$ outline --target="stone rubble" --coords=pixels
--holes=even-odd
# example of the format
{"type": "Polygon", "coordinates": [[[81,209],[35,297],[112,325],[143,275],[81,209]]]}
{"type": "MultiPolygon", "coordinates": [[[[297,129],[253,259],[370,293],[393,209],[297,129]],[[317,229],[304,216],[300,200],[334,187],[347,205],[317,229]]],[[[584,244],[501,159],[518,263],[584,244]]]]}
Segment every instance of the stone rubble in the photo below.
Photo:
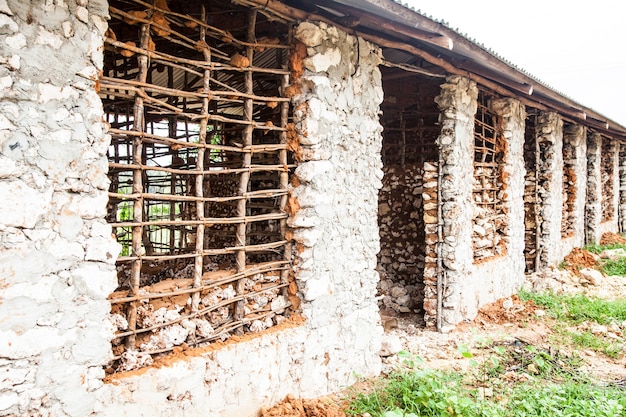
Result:
{"type": "Polygon", "coordinates": [[[542,222],[541,213],[537,204],[537,183],[536,160],[536,139],[534,135],[534,125],[527,123],[526,128],[528,132],[524,145],[524,158],[526,171],[524,187],[525,236],[524,234],[525,248],[524,253],[526,266],[525,270],[529,273],[535,271],[538,253],[537,236],[540,230],[542,222]]]}
{"type": "Polygon", "coordinates": [[[587,296],[613,300],[612,299],[626,298],[626,287],[623,283],[624,278],[619,276],[604,276],[598,271],[591,269],[593,271],[593,276],[586,274],[579,277],[567,270],[563,270],[553,266],[540,271],[527,275],[522,288],[536,292],[552,291],[556,294],[574,294],[581,293],[587,296]]]}
{"type": "Polygon", "coordinates": [[[389,309],[398,313],[406,313],[422,310],[424,287],[420,278],[424,273],[424,239],[424,204],[422,198],[423,169],[415,165],[405,165],[404,167],[394,166],[384,168],[383,186],[379,194],[379,230],[381,250],[378,255],[378,271],[381,278],[377,288],[382,297],[381,308],[389,309]]]}

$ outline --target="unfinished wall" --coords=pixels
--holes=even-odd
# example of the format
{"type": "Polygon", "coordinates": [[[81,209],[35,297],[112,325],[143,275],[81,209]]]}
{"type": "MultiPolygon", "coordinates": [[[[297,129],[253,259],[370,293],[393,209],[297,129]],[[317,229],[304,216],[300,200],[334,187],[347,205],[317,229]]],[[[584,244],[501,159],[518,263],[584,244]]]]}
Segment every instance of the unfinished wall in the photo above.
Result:
{"type": "Polygon", "coordinates": [[[525,174],[523,150],[526,112],[524,105],[514,99],[508,98],[494,99],[489,105],[500,120],[501,133],[506,141],[506,152],[502,165],[503,179],[500,191],[503,207],[502,211],[506,217],[505,225],[502,234],[506,252],[500,255],[484,261],[474,263],[470,279],[466,280],[463,290],[464,297],[461,309],[464,318],[473,318],[477,313],[478,308],[497,299],[516,293],[519,289],[524,279],[525,262],[524,257],[524,207],[523,200],[524,196],[525,174]]]}
{"type": "Polygon", "coordinates": [[[119,250],[105,221],[108,184],[106,154],[109,139],[104,131],[102,106],[95,89],[95,82],[102,67],[102,48],[108,10],[106,1],[29,2],[0,0],[0,56],[0,196],[0,284],[2,288],[0,336],[0,415],[25,415],[84,416],[96,411],[98,397],[103,391],[104,364],[111,358],[110,343],[112,329],[106,324],[110,307],[107,297],[116,285],[114,262],[119,250]]]}
{"type": "Polygon", "coordinates": [[[619,232],[622,233],[626,232],[626,145],[622,144],[619,147],[619,209],[619,232]]]}
{"type": "Polygon", "coordinates": [[[410,164],[403,167],[398,165],[384,168],[383,185],[379,194],[379,222],[381,251],[379,253],[379,271],[381,278],[378,289],[384,297],[382,301],[384,307],[398,313],[407,313],[422,308],[424,287],[422,279],[424,268],[424,234],[422,189],[424,170],[416,164],[410,164]]]}
{"type": "Polygon", "coordinates": [[[602,135],[601,156],[601,175],[600,173],[602,191],[601,210],[600,236],[606,232],[617,232],[618,228],[619,187],[620,178],[619,177],[619,144],[608,137],[602,135]]]}
{"type": "Polygon", "coordinates": [[[559,259],[564,258],[575,247],[580,247],[584,246],[585,230],[585,221],[584,216],[585,210],[587,175],[587,143],[586,139],[587,131],[583,125],[566,124],[563,131],[563,160],[564,166],[563,185],[563,205],[562,238],[559,259]]]}
{"type": "Polygon", "coordinates": [[[450,330],[458,322],[475,316],[479,307],[496,299],[514,293],[519,287],[523,279],[524,218],[523,205],[524,175],[523,154],[525,109],[521,104],[514,100],[496,100],[489,104],[501,120],[502,133],[507,143],[507,151],[502,170],[506,175],[506,189],[502,189],[501,197],[505,205],[504,210],[507,214],[507,253],[480,263],[474,263],[474,250],[472,245],[473,221],[475,206],[471,186],[474,173],[474,116],[476,112],[478,92],[475,83],[457,76],[448,78],[436,100],[442,111],[442,133],[438,140],[443,161],[441,191],[443,239],[440,247],[444,271],[441,277],[442,308],[439,326],[444,331],[450,330]]]}
{"type": "Polygon", "coordinates": [[[504,162],[507,152],[507,142],[503,134],[498,118],[491,106],[496,97],[483,90],[479,91],[477,112],[475,116],[474,146],[472,194],[475,206],[473,221],[473,228],[472,239],[474,263],[481,262],[506,254],[508,239],[508,218],[504,203],[507,193],[506,179],[509,174],[504,172],[504,162]]]}
{"type": "Polygon", "coordinates": [[[585,243],[598,243],[600,239],[602,232],[600,228],[602,211],[602,191],[601,168],[601,152],[602,136],[594,132],[588,132],[587,139],[587,186],[585,212],[585,222],[586,226],[585,235],[585,243]]]}
{"type": "Polygon", "coordinates": [[[439,248],[444,270],[439,278],[441,290],[441,311],[438,318],[441,330],[448,330],[462,319],[459,309],[460,305],[467,295],[462,293],[465,281],[471,279],[470,274],[473,260],[472,239],[472,228],[467,226],[472,225],[473,207],[472,191],[473,165],[474,117],[477,106],[478,91],[475,82],[459,76],[447,77],[446,83],[441,86],[442,92],[435,100],[441,110],[441,134],[437,141],[443,163],[441,173],[445,178],[441,184],[440,193],[443,218],[438,221],[443,230],[444,239],[439,248]]]}
{"type": "Polygon", "coordinates": [[[289,393],[310,397],[337,390],[353,382],[356,375],[374,375],[380,371],[379,347],[382,333],[375,298],[378,275],[375,270],[378,249],[377,196],[382,177],[380,157],[381,128],[378,122],[378,107],[382,99],[381,78],[378,70],[379,56],[372,46],[324,24],[302,23],[296,31],[296,38],[303,42],[297,49],[304,65],[301,82],[292,88],[297,92],[295,118],[298,141],[291,144],[300,160],[293,183],[292,204],[300,208],[289,221],[295,242],[295,274],[302,301],[301,310],[305,320],[301,326],[261,335],[255,339],[211,349],[159,369],[149,369],[141,375],[119,375],[114,384],[109,384],[103,402],[118,415],[164,415],[184,412],[212,416],[255,416],[259,406],[274,403],[289,393]]]}
{"type": "Polygon", "coordinates": [[[525,271],[528,273],[534,272],[538,269],[541,250],[538,239],[541,233],[542,220],[540,207],[538,203],[538,186],[537,169],[538,161],[536,128],[538,116],[534,110],[533,113],[528,115],[525,124],[525,137],[523,150],[524,154],[525,173],[524,200],[525,232],[524,236],[525,242],[524,254],[526,265],[525,271]]]}
{"type": "Polygon", "coordinates": [[[424,195],[424,185],[430,187],[437,182],[437,177],[432,175],[432,167],[437,165],[438,151],[435,141],[440,129],[437,123],[439,112],[433,98],[439,93],[440,79],[421,77],[416,74],[398,69],[382,67],[384,98],[382,106],[383,144],[382,155],[384,176],[382,189],[379,194],[379,207],[380,251],[378,257],[378,270],[381,277],[378,287],[381,297],[381,310],[387,314],[422,312],[424,299],[426,258],[435,258],[433,248],[429,249],[427,240],[432,243],[433,235],[426,236],[426,222],[437,222],[436,190],[433,199],[429,194],[424,195]]]}
{"type": "Polygon", "coordinates": [[[563,123],[558,113],[542,113],[538,116],[536,131],[539,156],[537,166],[538,193],[542,223],[541,228],[541,235],[539,239],[540,255],[540,263],[542,267],[560,262],[561,225],[563,202],[563,123]]]}
{"type": "Polygon", "coordinates": [[[290,304],[298,304],[295,285],[290,285],[291,246],[286,228],[289,176],[295,167],[288,151],[288,133],[292,131],[292,110],[286,92],[290,74],[288,63],[293,47],[288,24],[272,20],[254,10],[218,0],[208,5],[197,0],[170,3],[158,9],[147,8],[144,2],[110,1],[111,18],[105,41],[104,71],[100,81],[100,92],[113,140],[108,152],[110,185],[108,218],[124,251],[117,261],[119,287],[111,296],[112,316],[118,329],[113,343],[115,359],[108,371],[135,369],[150,364],[154,357],[183,345],[196,346],[242,334],[258,332],[282,323],[294,312],[290,304]],[[201,16],[212,25],[202,25],[195,16],[201,16]],[[231,42],[220,39],[228,32],[231,42]],[[198,73],[197,67],[212,68],[198,73]]]}

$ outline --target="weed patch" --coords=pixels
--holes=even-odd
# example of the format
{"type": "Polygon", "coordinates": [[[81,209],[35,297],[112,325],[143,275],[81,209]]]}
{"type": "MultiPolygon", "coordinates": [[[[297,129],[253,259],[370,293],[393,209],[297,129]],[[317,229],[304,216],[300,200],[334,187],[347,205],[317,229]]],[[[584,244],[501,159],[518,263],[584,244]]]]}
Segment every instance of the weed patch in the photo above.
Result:
{"type": "Polygon", "coordinates": [[[621,322],[626,320],[626,300],[606,300],[595,298],[590,298],[580,294],[572,295],[557,295],[550,293],[535,293],[520,291],[520,298],[525,301],[532,300],[538,305],[545,307],[548,313],[554,318],[575,324],[578,324],[584,321],[589,321],[601,324],[609,324],[613,322],[621,322]]]}

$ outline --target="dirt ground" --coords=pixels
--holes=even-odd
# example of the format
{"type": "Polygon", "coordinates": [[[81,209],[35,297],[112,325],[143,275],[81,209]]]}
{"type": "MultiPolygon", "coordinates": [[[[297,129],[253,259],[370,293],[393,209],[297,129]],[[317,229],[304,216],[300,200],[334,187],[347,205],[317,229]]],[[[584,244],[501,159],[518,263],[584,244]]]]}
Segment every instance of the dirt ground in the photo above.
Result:
{"type": "MultiPolygon", "coordinates": [[[[473,321],[459,324],[451,333],[438,333],[418,327],[419,319],[415,317],[403,317],[395,319],[393,329],[386,328],[385,337],[397,337],[401,342],[404,351],[424,361],[421,366],[437,369],[450,369],[461,371],[470,368],[472,362],[463,357],[458,348],[469,349],[477,362],[492,352],[484,346],[511,343],[521,343],[541,349],[552,349],[551,342],[553,320],[549,319],[543,310],[531,301],[525,303],[516,294],[483,307],[473,321]]],[[[596,258],[587,251],[576,249],[565,260],[565,269],[551,268],[539,274],[528,275],[524,288],[540,290],[548,289],[558,293],[578,293],[605,298],[626,298],[626,277],[604,277],[600,285],[595,286],[579,278],[577,271],[584,268],[597,266],[596,258]]],[[[342,402],[348,392],[371,387],[372,381],[358,384],[366,388],[353,387],[349,390],[322,398],[303,400],[290,396],[270,409],[263,410],[261,417],[344,417],[342,402]]],[[[599,380],[607,382],[626,381],[626,357],[615,359],[588,350],[577,353],[584,362],[582,370],[591,373],[599,380]]],[[[383,357],[383,376],[400,366],[405,359],[396,355],[383,357]]],[[[626,336],[626,321],[612,328],[599,329],[623,340],[626,336]]],[[[602,244],[626,242],[625,238],[605,235],[602,244]]],[[[590,323],[582,323],[577,330],[584,330],[590,323]]],[[[558,351],[566,355],[572,352],[565,352],[558,351]]]]}
{"type": "Polygon", "coordinates": [[[569,271],[577,275],[580,275],[580,269],[589,268],[593,268],[597,265],[597,261],[596,256],[589,252],[585,250],[579,248],[575,248],[564,258],[564,267],[569,271]]]}
{"type": "Polygon", "coordinates": [[[622,244],[626,244],[626,238],[618,234],[608,232],[603,234],[600,241],[600,245],[622,244]]]}

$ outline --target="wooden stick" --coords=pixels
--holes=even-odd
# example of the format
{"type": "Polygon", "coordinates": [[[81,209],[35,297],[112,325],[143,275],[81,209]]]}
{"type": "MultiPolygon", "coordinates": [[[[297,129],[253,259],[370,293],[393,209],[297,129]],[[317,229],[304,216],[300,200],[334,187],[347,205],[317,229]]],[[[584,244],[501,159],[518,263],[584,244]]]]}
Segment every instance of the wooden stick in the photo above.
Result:
{"type": "Polygon", "coordinates": [[[264,293],[273,289],[281,289],[285,284],[279,283],[271,287],[267,288],[260,291],[247,293],[245,296],[237,296],[228,300],[224,300],[212,306],[207,307],[187,315],[182,315],[178,318],[162,323],[145,328],[131,330],[116,334],[115,337],[125,337],[153,331],[162,328],[176,324],[186,319],[192,319],[210,312],[224,306],[238,302],[242,302],[245,298],[264,293]]]}
{"type": "Polygon", "coordinates": [[[236,224],[257,222],[271,220],[279,220],[287,217],[287,213],[266,213],[268,214],[254,215],[250,215],[242,217],[218,218],[206,218],[202,221],[198,220],[180,220],[172,221],[166,220],[137,222],[125,222],[111,223],[111,227],[130,227],[150,225],[151,226],[164,226],[168,225],[191,226],[196,226],[201,223],[210,224],[236,224]]]}
{"type": "MultiPolygon", "coordinates": [[[[279,207],[281,213],[286,211],[288,202],[289,174],[288,170],[280,172],[280,187],[284,192],[281,196],[279,207]]],[[[279,153],[279,164],[288,165],[288,154],[287,149],[288,139],[286,131],[280,132],[280,142],[283,147],[279,153]]],[[[289,121],[289,103],[284,101],[281,105],[281,127],[286,128],[289,121]]],[[[286,285],[283,290],[283,295],[287,300],[289,296],[289,291],[288,287],[290,270],[286,268],[281,272],[281,282],[286,285]]],[[[292,245],[290,241],[286,241],[283,253],[283,259],[290,261],[292,257],[292,245]]],[[[285,218],[280,220],[281,237],[285,238],[288,232],[287,219],[285,218]]],[[[289,75],[283,75],[281,82],[281,91],[284,92],[289,85],[289,75]]],[[[277,51],[279,65],[283,66],[284,69],[288,69],[286,64],[283,64],[283,51],[277,51]]],[[[293,28],[290,26],[288,37],[289,43],[293,42],[293,28]]]]}
{"type": "Polygon", "coordinates": [[[208,202],[223,202],[236,201],[240,199],[270,198],[287,195],[289,191],[280,189],[274,190],[260,190],[252,192],[249,192],[242,196],[222,197],[202,197],[178,195],[146,193],[136,194],[125,194],[109,192],[108,194],[111,199],[124,200],[134,200],[139,198],[143,198],[147,200],[183,202],[195,202],[199,201],[208,202]]]}
{"type": "MultiPolygon", "coordinates": [[[[132,252],[134,256],[140,255],[143,248],[143,198],[138,198],[133,205],[133,223],[135,223],[132,230],[132,252]]],[[[137,94],[134,105],[133,130],[140,132],[144,130],[144,114],[143,97],[137,94]]],[[[132,262],[130,292],[134,296],[138,295],[140,283],[142,261],[138,259],[132,262]]],[[[134,164],[142,164],[143,147],[141,137],[135,137],[133,141],[133,152],[132,156],[134,164]]],[[[145,82],[148,70],[148,58],[145,56],[138,56],[138,61],[139,71],[137,76],[140,82],[145,82]]],[[[131,303],[128,307],[127,315],[128,325],[131,330],[136,329],[137,311],[137,304],[131,303]]],[[[143,190],[142,170],[133,170],[133,193],[141,194],[143,190]]],[[[141,46],[146,49],[150,38],[148,23],[141,26],[141,46]]],[[[127,348],[134,348],[135,342],[134,335],[127,339],[126,344],[127,348]]]]}
{"type": "MultiPolygon", "coordinates": [[[[255,34],[257,11],[253,8],[248,15],[248,30],[247,32],[248,42],[255,42],[255,34]]],[[[247,226],[244,222],[237,225],[236,237],[237,245],[243,249],[246,245],[246,230],[247,226]]],[[[250,178],[250,171],[246,170],[241,173],[239,189],[238,194],[243,195],[247,192],[250,178]]],[[[253,123],[253,102],[249,97],[244,100],[244,120],[253,123]]],[[[236,252],[236,266],[238,272],[244,271],[246,267],[246,251],[241,249],[236,252]]],[[[251,125],[247,125],[244,130],[242,139],[245,146],[251,146],[253,139],[253,129],[251,125]]],[[[245,73],[245,89],[247,94],[254,94],[252,72],[245,73]]],[[[244,315],[244,303],[241,301],[235,305],[234,316],[235,320],[241,320],[244,315]]],[[[246,206],[247,200],[242,199],[238,201],[237,210],[238,216],[245,217],[247,210],[246,206]]],[[[251,166],[251,154],[244,154],[242,160],[242,167],[247,168],[251,166]]],[[[254,48],[247,46],[247,60],[252,66],[254,55],[254,48]]],[[[237,283],[236,294],[243,294],[244,290],[244,284],[242,279],[237,283]]]]}
{"type": "MultiPolygon", "coordinates": [[[[203,255],[204,245],[205,223],[200,223],[196,229],[196,254],[194,268],[194,277],[193,288],[201,287],[201,282],[203,270],[203,255]]],[[[197,219],[202,221],[205,217],[204,208],[204,176],[198,173],[195,178],[195,194],[198,199],[196,202],[196,213],[197,219]]],[[[204,79],[202,92],[205,96],[202,103],[202,114],[209,114],[210,70],[205,69],[204,74],[204,79]]],[[[207,119],[202,119],[200,124],[199,141],[201,145],[206,144],[207,130],[207,119]]],[[[198,148],[197,163],[197,170],[201,172],[204,170],[205,148],[198,148]]],[[[192,297],[191,310],[193,314],[199,310],[200,292],[195,292],[192,297]]],[[[206,44],[206,27],[200,26],[200,41],[206,44]]],[[[210,63],[211,61],[211,50],[207,48],[203,48],[203,53],[205,60],[210,63]]],[[[206,11],[204,3],[201,8],[202,12],[202,21],[206,21],[206,11]]]]}
{"type": "Polygon", "coordinates": [[[109,86],[113,88],[127,88],[121,85],[125,85],[137,87],[142,87],[145,91],[156,92],[177,97],[184,97],[200,99],[208,98],[215,99],[221,96],[236,96],[246,98],[252,98],[260,103],[273,102],[290,102],[290,98],[261,96],[238,91],[228,91],[210,90],[199,92],[186,91],[177,89],[164,87],[153,84],[140,82],[136,80],[126,80],[102,76],[100,80],[101,84],[101,88],[109,86]]]}
{"type": "Polygon", "coordinates": [[[151,59],[157,59],[166,60],[170,62],[181,64],[183,63],[195,67],[202,69],[204,69],[239,72],[243,73],[248,72],[253,72],[273,74],[277,74],[280,70],[251,66],[244,68],[235,67],[230,65],[214,62],[208,65],[205,61],[194,60],[171,55],[161,52],[151,51],[147,49],[126,44],[122,42],[114,40],[110,38],[106,38],[104,42],[115,47],[132,51],[139,55],[144,55],[151,59]]]}

